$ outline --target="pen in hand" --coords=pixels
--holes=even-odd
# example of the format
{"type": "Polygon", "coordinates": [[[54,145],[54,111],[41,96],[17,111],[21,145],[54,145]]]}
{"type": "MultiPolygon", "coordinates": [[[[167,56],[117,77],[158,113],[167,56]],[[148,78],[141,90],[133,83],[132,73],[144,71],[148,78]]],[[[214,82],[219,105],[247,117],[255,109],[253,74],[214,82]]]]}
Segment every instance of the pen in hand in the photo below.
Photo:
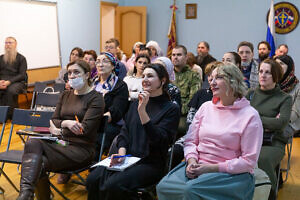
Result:
{"type": "MultiPolygon", "coordinates": [[[[117,156],[113,156],[113,159],[117,158],[130,157],[132,156],[129,154],[127,155],[117,156]]],[[[108,158],[111,159],[111,157],[108,158]]]]}
{"type": "MultiPolygon", "coordinates": [[[[79,123],[80,123],[78,118],[76,114],[75,116],[75,120],[79,123]]],[[[82,127],[81,129],[80,127],[80,132],[83,133],[82,127]]]]}

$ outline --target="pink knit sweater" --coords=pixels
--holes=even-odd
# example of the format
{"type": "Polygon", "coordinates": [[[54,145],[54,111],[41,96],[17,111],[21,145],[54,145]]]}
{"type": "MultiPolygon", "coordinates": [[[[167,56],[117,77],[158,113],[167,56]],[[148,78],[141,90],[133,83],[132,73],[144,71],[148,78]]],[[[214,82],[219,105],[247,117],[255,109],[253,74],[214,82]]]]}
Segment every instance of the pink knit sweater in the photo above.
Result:
{"type": "Polygon", "coordinates": [[[185,143],[184,152],[186,160],[190,158],[195,158],[200,163],[219,164],[219,171],[234,174],[248,172],[252,173],[257,162],[262,144],[263,129],[259,114],[252,106],[251,108],[249,101],[244,98],[235,100],[234,105],[228,106],[224,106],[218,101],[215,105],[210,101],[203,104],[197,112],[186,136],[185,143]]]}

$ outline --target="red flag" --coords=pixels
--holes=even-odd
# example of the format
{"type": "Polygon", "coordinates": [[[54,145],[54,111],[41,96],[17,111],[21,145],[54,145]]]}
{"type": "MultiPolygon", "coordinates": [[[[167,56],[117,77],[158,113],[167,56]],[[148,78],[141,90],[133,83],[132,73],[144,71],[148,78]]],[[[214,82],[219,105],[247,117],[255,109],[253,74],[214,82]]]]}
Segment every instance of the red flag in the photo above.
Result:
{"type": "Polygon", "coordinates": [[[171,6],[172,10],[172,16],[169,29],[168,33],[169,43],[168,41],[167,56],[170,57],[171,57],[172,51],[172,49],[176,46],[177,42],[176,35],[176,13],[177,7],[176,9],[175,2],[173,6],[171,6]]]}

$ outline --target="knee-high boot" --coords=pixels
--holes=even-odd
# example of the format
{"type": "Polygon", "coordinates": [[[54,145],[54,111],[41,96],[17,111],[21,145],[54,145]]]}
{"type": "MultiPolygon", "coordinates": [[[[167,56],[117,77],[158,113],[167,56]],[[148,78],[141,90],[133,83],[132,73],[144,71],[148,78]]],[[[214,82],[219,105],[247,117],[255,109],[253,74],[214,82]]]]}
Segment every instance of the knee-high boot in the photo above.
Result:
{"type": "Polygon", "coordinates": [[[34,195],[34,189],[37,182],[40,176],[42,167],[42,156],[36,154],[30,153],[26,154],[24,154],[22,160],[21,172],[20,189],[19,198],[18,196],[17,200],[32,200],[34,195]]]}
{"type": "Polygon", "coordinates": [[[51,192],[50,187],[49,178],[47,174],[43,172],[38,182],[37,183],[35,191],[36,198],[39,200],[50,200],[51,198],[51,192]]]}

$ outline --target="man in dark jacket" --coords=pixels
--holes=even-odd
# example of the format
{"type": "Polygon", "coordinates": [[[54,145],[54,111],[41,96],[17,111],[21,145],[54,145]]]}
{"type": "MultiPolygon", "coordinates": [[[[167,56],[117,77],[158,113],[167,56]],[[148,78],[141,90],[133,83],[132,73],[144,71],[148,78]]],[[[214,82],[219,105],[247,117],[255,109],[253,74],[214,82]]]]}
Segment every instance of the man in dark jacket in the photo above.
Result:
{"type": "Polygon", "coordinates": [[[0,56],[0,105],[10,106],[9,113],[10,117],[14,108],[18,106],[18,94],[22,92],[26,88],[27,78],[26,69],[27,71],[27,62],[25,57],[17,52],[17,40],[13,37],[7,37],[5,41],[5,53],[0,56]]]}

